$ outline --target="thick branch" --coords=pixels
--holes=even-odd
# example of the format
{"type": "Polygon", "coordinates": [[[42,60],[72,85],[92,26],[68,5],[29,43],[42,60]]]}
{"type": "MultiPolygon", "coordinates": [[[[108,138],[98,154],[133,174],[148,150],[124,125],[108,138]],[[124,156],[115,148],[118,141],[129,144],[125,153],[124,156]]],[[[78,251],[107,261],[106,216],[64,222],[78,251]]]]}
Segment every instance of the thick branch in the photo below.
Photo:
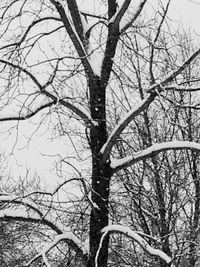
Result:
{"type": "Polygon", "coordinates": [[[189,150],[200,151],[200,144],[195,142],[183,141],[170,141],[172,142],[167,142],[155,144],[144,150],[137,152],[130,156],[128,156],[118,160],[112,160],[111,162],[111,166],[113,169],[113,173],[126,167],[130,166],[139,161],[154,156],[159,153],[162,152],[170,150],[191,149],[189,150]]]}
{"type": "Polygon", "coordinates": [[[74,26],[82,43],[84,44],[85,42],[85,37],[84,30],[82,22],[81,17],[77,4],[76,0],[67,0],[69,11],[70,11],[74,26]]]}
{"type": "Polygon", "coordinates": [[[115,0],[108,0],[108,18],[110,21],[111,17],[113,17],[116,12],[117,8],[117,1],[115,0]]]}
{"type": "MultiPolygon", "coordinates": [[[[101,73],[101,81],[104,88],[106,88],[110,75],[112,69],[113,61],[113,57],[114,59],[116,49],[120,34],[119,31],[119,24],[131,1],[132,0],[124,0],[124,2],[119,10],[110,20],[108,26],[108,34],[107,38],[106,47],[102,64],[101,73]]],[[[112,0],[109,6],[111,9],[111,6],[115,4],[112,0]]]]}
{"type": "Polygon", "coordinates": [[[117,27],[119,24],[121,20],[124,15],[124,14],[128,8],[130,4],[131,0],[124,0],[124,1],[121,7],[117,13],[113,16],[109,22],[110,23],[112,23],[112,27],[117,27]]]}
{"type": "Polygon", "coordinates": [[[141,0],[137,7],[135,12],[132,16],[131,20],[120,29],[120,32],[121,34],[125,32],[136,20],[141,13],[145,4],[146,4],[147,0],[141,0]]]}
{"type": "Polygon", "coordinates": [[[143,111],[147,109],[150,104],[152,103],[156,96],[156,94],[151,93],[148,97],[144,99],[135,107],[129,111],[125,117],[121,120],[110,135],[107,142],[104,145],[101,150],[101,152],[103,155],[103,160],[105,161],[107,159],[110,152],[115,142],[118,137],[131,121],[138,115],[143,111]]]}
{"type": "Polygon", "coordinates": [[[54,0],[50,0],[53,5],[54,5],[58,12],[66,30],[68,34],[71,39],[74,46],[75,47],[78,54],[84,67],[85,67],[85,70],[89,77],[94,76],[93,70],[89,62],[88,57],[83,44],[76,31],[71,24],[63,7],[59,2],[54,0]]]}

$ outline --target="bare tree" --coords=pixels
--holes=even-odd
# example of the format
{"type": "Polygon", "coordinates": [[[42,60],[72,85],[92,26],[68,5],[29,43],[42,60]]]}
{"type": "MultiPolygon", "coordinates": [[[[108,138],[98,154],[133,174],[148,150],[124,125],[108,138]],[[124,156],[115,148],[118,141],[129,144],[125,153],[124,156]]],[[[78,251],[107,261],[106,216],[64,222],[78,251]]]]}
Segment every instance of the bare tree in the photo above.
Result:
{"type": "MultiPolygon", "coordinates": [[[[96,8],[85,9],[86,1],[82,5],[75,0],[59,1],[25,1],[3,1],[1,12],[1,45],[0,49],[1,79],[1,107],[0,122],[16,121],[18,126],[20,120],[26,120],[39,113],[43,114],[37,125],[42,125],[44,118],[51,117],[51,123],[55,125],[60,135],[68,135],[72,140],[74,135],[79,144],[73,142],[78,157],[80,148],[90,150],[91,159],[90,166],[90,179],[88,180],[85,173],[79,170],[71,163],[69,158],[60,160],[73,167],[77,177],[72,177],[63,183],[58,185],[54,192],[45,192],[50,198],[56,195],[61,188],[66,188],[69,183],[80,183],[85,202],[90,213],[83,217],[90,225],[84,224],[85,232],[81,234],[83,227],[75,230],[76,221],[73,215],[73,222],[58,217],[49,200],[47,207],[36,202],[38,193],[11,196],[6,194],[0,197],[1,203],[5,204],[0,214],[0,219],[35,223],[45,225],[58,235],[26,265],[29,266],[40,258],[49,266],[47,253],[63,240],[77,252],[82,259],[84,265],[88,267],[108,267],[109,236],[120,233],[131,239],[152,256],[161,259],[162,266],[173,264],[168,235],[170,231],[166,221],[166,203],[158,170],[162,165],[162,158],[158,154],[168,151],[189,150],[198,155],[200,145],[189,138],[175,139],[175,135],[170,133],[174,128],[170,128],[167,138],[152,138],[148,111],[151,105],[152,109],[159,111],[168,92],[187,90],[191,92],[199,90],[192,81],[188,82],[182,74],[200,54],[200,47],[191,53],[185,60],[177,60],[177,65],[170,63],[173,37],[169,32],[170,41],[168,42],[162,31],[163,27],[167,28],[166,17],[171,1],[158,1],[159,12],[152,13],[152,19],[144,16],[148,0],[139,0],[137,6],[134,1],[125,0],[120,3],[114,0],[90,2],[96,8]],[[141,204],[135,199],[134,206],[137,210],[140,222],[146,230],[145,235],[132,230],[126,225],[109,225],[110,193],[114,188],[111,178],[116,179],[117,173],[126,170],[132,171],[138,163],[142,169],[147,164],[149,168],[153,166],[152,174],[157,192],[157,201],[160,219],[160,234],[162,245],[161,249],[153,248],[150,241],[153,230],[149,231],[142,217],[141,204]],[[126,142],[130,149],[120,154],[116,151],[120,142],[126,142]],[[142,118],[138,123],[138,128],[131,131],[131,139],[124,138],[133,123],[137,123],[137,118],[142,118]],[[134,135],[135,130],[138,130],[143,142],[141,147],[134,135]],[[133,64],[126,64],[125,58],[128,54],[132,56],[133,64]],[[89,246],[83,243],[87,240],[85,231],[89,239],[89,246]],[[143,62],[138,59],[143,57],[143,62]],[[129,100],[125,104],[124,99],[129,100]]],[[[80,204],[82,199],[79,195],[69,199],[75,204],[75,197],[80,204]]],[[[195,81],[199,80],[198,73],[195,81]]]]}

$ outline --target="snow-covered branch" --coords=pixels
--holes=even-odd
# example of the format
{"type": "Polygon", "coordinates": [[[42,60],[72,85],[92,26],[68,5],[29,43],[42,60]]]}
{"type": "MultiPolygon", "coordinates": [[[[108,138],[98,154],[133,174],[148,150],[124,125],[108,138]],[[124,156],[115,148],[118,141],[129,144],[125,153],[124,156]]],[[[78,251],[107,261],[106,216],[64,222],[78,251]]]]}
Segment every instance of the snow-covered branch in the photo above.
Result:
{"type": "Polygon", "coordinates": [[[122,132],[133,119],[135,117],[138,115],[147,108],[152,103],[155,98],[156,95],[152,93],[145,98],[137,105],[129,111],[126,115],[118,124],[110,135],[107,141],[104,145],[101,150],[101,152],[103,155],[103,160],[105,161],[107,159],[110,152],[115,142],[115,141],[122,132]]]}
{"type": "Polygon", "coordinates": [[[200,151],[200,144],[195,142],[185,141],[172,141],[170,142],[158,143],[153,145],[148,148],[141,151],[137,152],[130,156],[125,157],[121,159],[116,160],[116,159],[111,160],[111,167],[113,168],[113,172],[115,172],[125,167],[131,166],[133,164],[137,162],[146,158],[148,158],[157,154],[160,152],[163,152],[169,150],[173,150],[188,149],[193,150],[200,151]]]}
{"type": "MultiPolygon", "coordinates": [[[[83,43],[80,38],[75,28],[70,21],[70,20],[67,15],[63,6],[59,2],[54,0],[50,0],[50,1],[56,9],[58,12],[65,28],[80,58],[82,63],[85,68],[86,72],[90,77],[92,76],[93,78],[94,74],[94,73],[90,63],[88,59],[88,56],[83,43]]],[[[83,29],[82,27],[83,25],[80,27],[79,28],[79,34],[83,29]]]]}
{"type": "Polygon", "coordinates": [[[98,251],[96,255],[95,263],[95,267],[98,267],[97,261],[101,248],[102,244],[104,239],[107,234],[115,233],[119,233],[123,234],[137,242],[146,252],[153,256],[155,256],[159,257],[167,263],[170,263],[172,260],[167,254],[162,251],[158,249],[152,248],[144,238],[134,231],[133,231],[128,227],[123,226],[119,225],[110,225],[102,229],[102,231],[103,233],[98,251]]]}
{"type": "Polygon", "coordinates": [[[48,226],[53,230],[59,234],[63,233],[65,229],[63,225],[56,222],[54,218],[48,214],[42,211],[32,200],[23,197],[15,196],[4,195],[0,196],[0,203],[5,204],[5,209],[3,210],[2,208],[1,212],[2,212],[0,217],[3,219],[7,219],[8,216],[13,216],[14,219],[20,218],[35,219],[48,226]],[[15,204],[17,205],[13,207],[10,207],[10,204],[15,204]],[[15,211],[19,211],[18,213],[15,211]]]}
{"type": "Polygon", "coordinates": [[[124,1],[121,7],[118,11],[109,21],[109,23],[112,23],[112,26],[115,27],[116,27],[117,24],[118,26],[121,20],[124,15],[124,14],[128,8],[131,2],[131,0],[124,0],[124,1]]]}
{"type": "Polygon", "coordinates": [[[113,146],[115,142],[115,141],[122,132],[132,120],[135,117],[147,108],[154,100],[157,94],[157,92],[159,92],[163,91],[165,86],[169,83],[173,81],[173,79],[183,71],[200,53],[200,47],[196,52],[191,55],[183,64],[174,71],[170,73],[158,84],[153,84],[146,92],[150,93],[150,95],[145,98],[135,107],[128,112],[125,116],[118,124],[110,135],[107,141],[104,145],[101,150],[101,152],[103,155],[103,161],[106,161],[113,146]]]}
{"type": "Polygon", "coordinates": [[[125,25],[121,24],[120,27],[120,33],[124,33],[135,21],[141,13],[145,4],[148,1],[146,0],[140,0],[140,3],[139,1],[137,8],[136,6],[135,11],[132,15],[129,21],[124,24],[125,25]]]}
{"type": "Polygon", "coordinates": [[[86,38],[85,34],[87,30],[84,26],[85,26],[86,22],[84,18],[80,17],[82,16],[79,10],[76,0],[70,1],[72,0],[67,0],[68,7],[70,12],[74,27],[83,45],[86,45],[86,38]]]}
{"type": "Polygon", "coordinates": [[[62,241],[68,242],[66,243],[72,242],[78,246],[82,251],[83,256],[84,254],[84,260],[88,259],[87,258],[88,253],[87,249],[83,246],[79,239],[71,232],[66,233],[62,234],[56,236],[52,242],[51,242],[39,253],[24,266],[29,266],[35,261],[39,258],[42,257],[44,261],[45,261],[47,266],[50,266],[47,261],[46,256],[46,255],[48,252],[62,241]]]}
{"type": "Polygon", "coordinates": [[[34,258],[31,262],[35,261],[38,258],[46,253],[52,248],[59,242],[63,240],[78,253],[79,253],[84,260],[86,260],[88,252],[81,242],[78,237],[74,235],[72,231],[67,227],[58,222],[58,220],[52,216],[40,210],[36,204],[32,201],[25,198],[5,196],[0,196],[0,203],[7,204],[7,208],[0,210],[0,221],[18,221],[35,223],[39,223],[47,226],[51,229],[55,231],[59,236],[55,238],[54,242],[47,246],[46,251],[45,250],[40,253],[36,256],[34,258]],[[10,206],[10,204],[16,204],[16,206],[10,206]]]}

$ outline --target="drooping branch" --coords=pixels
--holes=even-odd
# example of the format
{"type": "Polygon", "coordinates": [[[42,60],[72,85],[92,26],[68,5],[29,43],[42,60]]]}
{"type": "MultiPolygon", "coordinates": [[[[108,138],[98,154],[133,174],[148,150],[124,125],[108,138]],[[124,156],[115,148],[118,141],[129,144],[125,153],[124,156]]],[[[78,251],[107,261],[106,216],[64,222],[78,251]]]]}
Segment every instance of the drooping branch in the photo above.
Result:
{"type": "MultiPolygon", "coordinates": [[[[63,240],[78,253],[79,253],[85,262],[87,258],[88,252],[79,239],[72,232],[68,227],[66,228],[55,219],[48,214],[44,212],[42,212],[34,202],[25,198],[5,196],[0,196],[0,203],[7,204],[8,208],[2,209],[0,212],[0,221],[18,221],[36,223],[42,224],[47,226],[51,229],[55,231],[60,236],[54,241],[58,240],[56,241],[54,247],[59,241],[63,240]],[[17,205],[15,206],[9,207],[11,203],[17,205]]],[[[32,262],[39,258],[43,254],[39,254],[30,262],[32,262]]],[[[50,246],[49,250],[50,249],[54,246],[50,246]]]]}
{"type": "Polygon", "coordinates": [[[58,223],[53,222],[53,218],[49,215],[45,213],[42,212],[36,204],[32,201],[22,197],[14,196],[10,196],[4,195],[0,197],[0,203],[4,204],[9,207],[10,204],[14,204],[18,207],[20,206],[25,208],[26,209],[19,208],[15,210],[12,210],[12,208],[4,209],[1,210],[1,214],[0,217],[6,219],[11,216],[11,217],[15,218],[15,217],[19,218],[16,220],[20,220],[21,217],[29,219],[30,216],[33,219],[37,220],[37,222],[41,222],[46,225],[48,226],[57,233],[59,234],[63,233],[64,228],[63,226],[58,224],[58,223]]]}
{"type": "Polygon", "coordinates": [[[160,258],[166,262],[166,263],[170,263],[172,260],[167,254],[162,251],[161,250],[152,248],[144,238],[134,231],[132,231],[129,227],[118,225],[110,225],[102,229],[102,231],[103,235],[102,235],[100,244],[99,249],[96,256],[95,263],[95,267],[98,267],[97,262],[98,257],[100,252],[103,240],[107,234],[118,233],[123,234],[132,239],[140,245],[145,251],[151,255],[156,256],[160,258]]]}
{"type": "Polygon", "coordinates": [[[195,151],[200,151],[200,144],[195,142],[185,141],[169,141],[171,142],[158,143],[153,145],[148,148],[141,151],[139,151],[130,156],[125,157],[117,160],[115,159],[111,161],[111,166],[113,169],[113,173],[126,167],[130,166],[139,161],[154,156],[159,153],[162,152],[170,150],[174,150],[187,149],[195,151]]]}
{"type": "Polygon", "coordinates": [[[27,267],[31,265],[34,262],[41,257],[45,260],[46,260],[46,257],[45,257],[48,252],[62,241],[69,243],[69,242],[71,243],[72,242],[81,248],[82,250],[83,261],[87,262],[86,261],[87,259],[86,255],[87,257],[88,252],[84,246],[80,242],[80,240],[71,232],[67,232],[69,233],[64,233],[56,236],[52,242],[51,242],[39,253],[25,265],[27,267]]]}

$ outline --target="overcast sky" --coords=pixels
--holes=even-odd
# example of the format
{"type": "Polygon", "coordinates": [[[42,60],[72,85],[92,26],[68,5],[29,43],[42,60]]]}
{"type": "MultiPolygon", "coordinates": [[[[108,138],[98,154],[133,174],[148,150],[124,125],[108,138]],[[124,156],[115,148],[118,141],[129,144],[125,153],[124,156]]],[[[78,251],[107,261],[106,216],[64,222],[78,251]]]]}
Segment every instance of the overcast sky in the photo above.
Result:
{"type": "Polygon", "coordinates": [[[193,29],[197,32],[196,33],[200,34],[200,0],[193,1],[191,0],[172,0],[169,12],[170,16],[171,17],[181,24],[183,24],[185,28],[186,27],[193,29]]]}
{"type": "MultiPolygon", "coordinates": [[[[49,181],[52,176],[50,169],[53,165],[53,158],[44,157],[40,154],[50,154],[64,153],[65,149],[64,141],[59,140],[53,143],[50,143],[46,135],[42,135],[40,132],[34,136],[27,149],[22,149],[25,144],[27,140],[19,137],[19,143],[15,148],[16,157],[11,161],[10,159],[10,167],[15,166],[13,171],[10,173],[19,173],[23,170],[26,165],[28,168],[37,169],[38,172],[43,178],[46,177],[46,181],[49,181]],[[15,158],[17,159],[15,162],[15,158]]],[[[199,36],[199,38],[196,34],[197,41],[200,40],[200,0],[196,1],[184,0],[172,0],[171,6],[169,12],[169,17],[174,20],[181,25],[188,29],[191,27],[199,36]]],[[[10,153],[12,147],[16,140],[14,135],[7,140],[0,138],[2,144],[0,150],[5,151],[10,153]]],[[[31,132],[32,130],[28,122],[23,122],[20,127],[22,136],[31,136],[31,132]]],[[[149,4],[155,3],[157,0],[150,0],[149,4]]],[[[85,0],[84,3],[89,3],[90,1],[85,0]]],[[[85,4],[85,10],[87,7],[85,4]]],[[[2,127],[5,129],[7,127],[2,127]]]]}

